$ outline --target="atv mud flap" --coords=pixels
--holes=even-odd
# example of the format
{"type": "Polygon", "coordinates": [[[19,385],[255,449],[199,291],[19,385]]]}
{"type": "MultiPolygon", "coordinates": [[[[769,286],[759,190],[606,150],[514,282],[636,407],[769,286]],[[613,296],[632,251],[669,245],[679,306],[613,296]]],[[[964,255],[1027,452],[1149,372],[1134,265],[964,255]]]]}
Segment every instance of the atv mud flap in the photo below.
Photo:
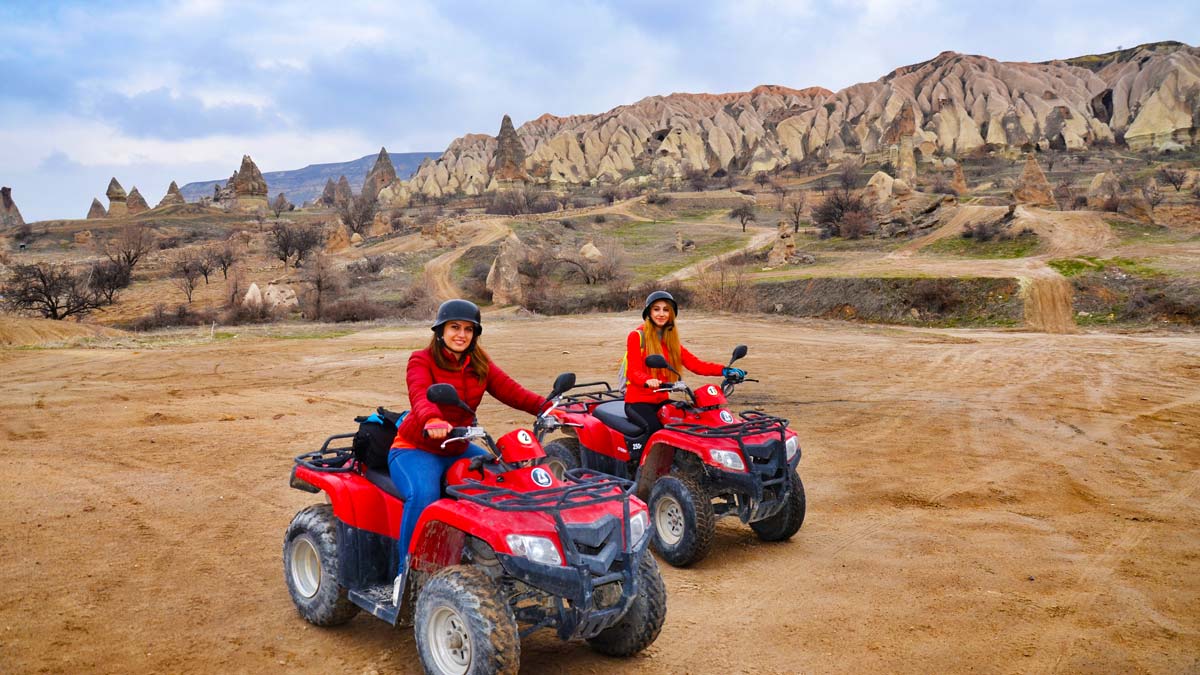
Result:
{"type": "Polygon", "coordinates": [[[585,565],[567,566],[554,566],[536,563],[522,557],[497,553],[497,558],[507,574],[551,596],[554,600],[555,612],[547,613],[539,607],[515,607],[518,620],[532,625],[521,633],[523,637],[543,627],[556,627],[559,639],[591,638],[618,622],[626,613],[640,590],[638,586],[638,572],[642,555],[648,555],[646,547],[651,537],[645,537],[642,543],[631,552],[618,557],[617,571],[601,575],[593,575],[585,565]],[[597,607],[597,592],[600,587],[619,582],[622,593],[617,601],[605,607],[597,607]]]}
{"type": "Polygon", "coordinates": [[[745,456],[750,460],[750,470],[745,472],[728,471],[709,465],[704,466],[705,476],[713,494],[732,493],[738,496],[738,516],[742,522],[754,522],[776,515],[787,502],[791,488],[789,474],[795,470],[800,458],[798,451],[789,463],[786,457],[786,447],[783,441],[777,440],[758,445],[744,445],[745,456]]]}

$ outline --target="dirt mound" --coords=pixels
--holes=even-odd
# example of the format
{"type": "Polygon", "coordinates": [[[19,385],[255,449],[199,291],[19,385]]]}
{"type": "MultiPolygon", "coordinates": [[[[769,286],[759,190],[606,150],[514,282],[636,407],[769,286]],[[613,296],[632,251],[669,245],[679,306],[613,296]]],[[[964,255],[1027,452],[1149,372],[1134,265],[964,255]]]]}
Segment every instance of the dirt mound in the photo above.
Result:
{"type": "Polygon", "coordinates": [[[45,345],[55,343],[74,342],[89,338],[112,337],[123,335],[122,331],[104,327],[67,321],[59,321],[44,319],[21,318],[6,316],[0,319],[0,347],[33,346],[45,345]]]}

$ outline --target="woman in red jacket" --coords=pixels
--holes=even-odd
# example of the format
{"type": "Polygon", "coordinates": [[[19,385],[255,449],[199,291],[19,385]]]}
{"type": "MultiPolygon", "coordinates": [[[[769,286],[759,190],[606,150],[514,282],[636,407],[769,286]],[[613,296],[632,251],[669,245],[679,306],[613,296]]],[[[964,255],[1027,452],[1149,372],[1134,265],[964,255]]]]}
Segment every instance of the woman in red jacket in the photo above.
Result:
{"type": "Polygon", "coordinates": [[[480,312],[476,304],[457,298],[440,304],[432,330],[434,335],[426,348],[412,353],[407,366],[407,385],[411,410],[398,429],[388,459],[390,476],[405,500],[398,541],[399,563],[395,589],[401,590],[412,536],[419,517],[424,508],[441,497],[442,477],[451,464],[461,458],[489,454],[487,450],[463,441],[456,441],[442,445],[452,427],[472,425],[472,416],[462,408],[431,403],[426,396],[427,389],[438,382],[454,385],[460,399],[473,410],[477,409],[485,391],[509,406],[536,415],[544,408],[545,398],[521,386],[494,363],[478,342],[482,331],[480,312]]]}
{"type": "Polygon", "coordinates": [[[625,394],[625,411],[628,418],[642,425],[651,434],[663,427],[657,412],[669,397],[668,393],[656,391],[659,387],[678,379],[674,373],[665,369],[648,369],[645,365],[645,356],[652,354],[661,354],[677,372],[685,368],[699,375],[712,376],[735,374],[745,376],[745,371],[700,360],[681,345],[676,320],[678,305],[672,295],[665,291],[655,291],[647,297],[642,314],[644,323],[627,336],[627,380],[625,394]]]}

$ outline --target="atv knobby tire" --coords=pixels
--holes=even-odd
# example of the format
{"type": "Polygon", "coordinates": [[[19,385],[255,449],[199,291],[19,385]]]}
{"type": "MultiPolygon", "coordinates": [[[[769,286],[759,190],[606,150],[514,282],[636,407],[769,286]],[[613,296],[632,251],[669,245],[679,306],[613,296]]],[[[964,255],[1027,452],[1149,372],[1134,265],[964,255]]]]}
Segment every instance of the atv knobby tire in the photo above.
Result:
{"type": "Polygon", "coordinates": [[[803,523],[806,511],[806,498],[803,485],[797,473],[793,471],[791,475],[791,482],[789,495],[784,505],[779,512],[774,515],[764,519],[749,524],[760,540],[770,542],[787,540],[799,530],[803,523]]]}
{"type": "Polygon", "coordinates": [[[715,517],[710,497],[704,487],[694,479],[684,475],[670,475],[661,477],[657,480],[651,492],[649,506],[653,530],[653,548],[664,560],[673,566],[684,567],[703,559],[711,548],[715,526],[715,517]]]}
{"type": "Polygon", "coordinates": [[[564,476],[567,471],[581,467],[578,449],[579,443],[574,439],[559,438],[547,443],[543,448],[546,458],[543,464],[558,480],[565,480],[564,476]]]}
{"type": "Polygon", "coordinates": [[[332,626],[346,623],[360,611],[348,598],[346,589],[338,584],[337,528],[331,504],[311,505],[297,513],[286,531],[283,549],[283,565],[287,588],[301,616],[311,623],[320,626],[332,626]]]}
{"type": "Polygon", "coordinates": [[[419,655],[426,674],[445,675],[517,674],[519,668],[520,644],[516,621],[498,588],[485,572],[471,565],[458,565],[441,569],[422,587],[417,601],[414,619],[414,632],[419,655]]]}
{"type": "Polygon", "coordinates": [[[592,638],[588,639],[590,646],[596,651],[609,656],[626,657],[639,653],[655,641],[659,634],[666,615],[666,590],[653,556],[647,550],[642,556],[638,569],[638,594],[621,620],[592,638]]]}

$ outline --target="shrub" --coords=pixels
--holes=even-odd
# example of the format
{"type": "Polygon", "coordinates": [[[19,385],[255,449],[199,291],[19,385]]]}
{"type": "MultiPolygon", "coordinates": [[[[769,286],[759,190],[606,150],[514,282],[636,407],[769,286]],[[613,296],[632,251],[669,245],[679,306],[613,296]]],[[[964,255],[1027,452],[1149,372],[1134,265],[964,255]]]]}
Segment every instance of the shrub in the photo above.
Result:
{"type": "Polygon", "coordinates": [[[646,196],[646,204],[658,205],[665,204],[670,201],[670,197],[656,192],[649,192],[646,196]]]}
{"type": "Polygon", "coordinates": [[[596,214],[593,218],[593,222],[597,224],[603,224],[608,220],[604,214],[596,214]]]}
{"type": "Polygon", "coordinates": [[[820,229],[822,238],[828,238],[834,236],[842,236],[842,225],[848,213],[856,211],[865,213],[869,212],[866,205],[861,197],[845,189],[834,189],[822,203],[813,209],[812,215],[814,221],[820,229]]]}
{"type": "Polygon", "coordinates": [[[338,323],[343,322],[353,322],[374,320],[386,317],[389,313],[388,308],[383,304],[363,298],[343,299],[330,303],[321,309],[321,320],[338,323]]]}

